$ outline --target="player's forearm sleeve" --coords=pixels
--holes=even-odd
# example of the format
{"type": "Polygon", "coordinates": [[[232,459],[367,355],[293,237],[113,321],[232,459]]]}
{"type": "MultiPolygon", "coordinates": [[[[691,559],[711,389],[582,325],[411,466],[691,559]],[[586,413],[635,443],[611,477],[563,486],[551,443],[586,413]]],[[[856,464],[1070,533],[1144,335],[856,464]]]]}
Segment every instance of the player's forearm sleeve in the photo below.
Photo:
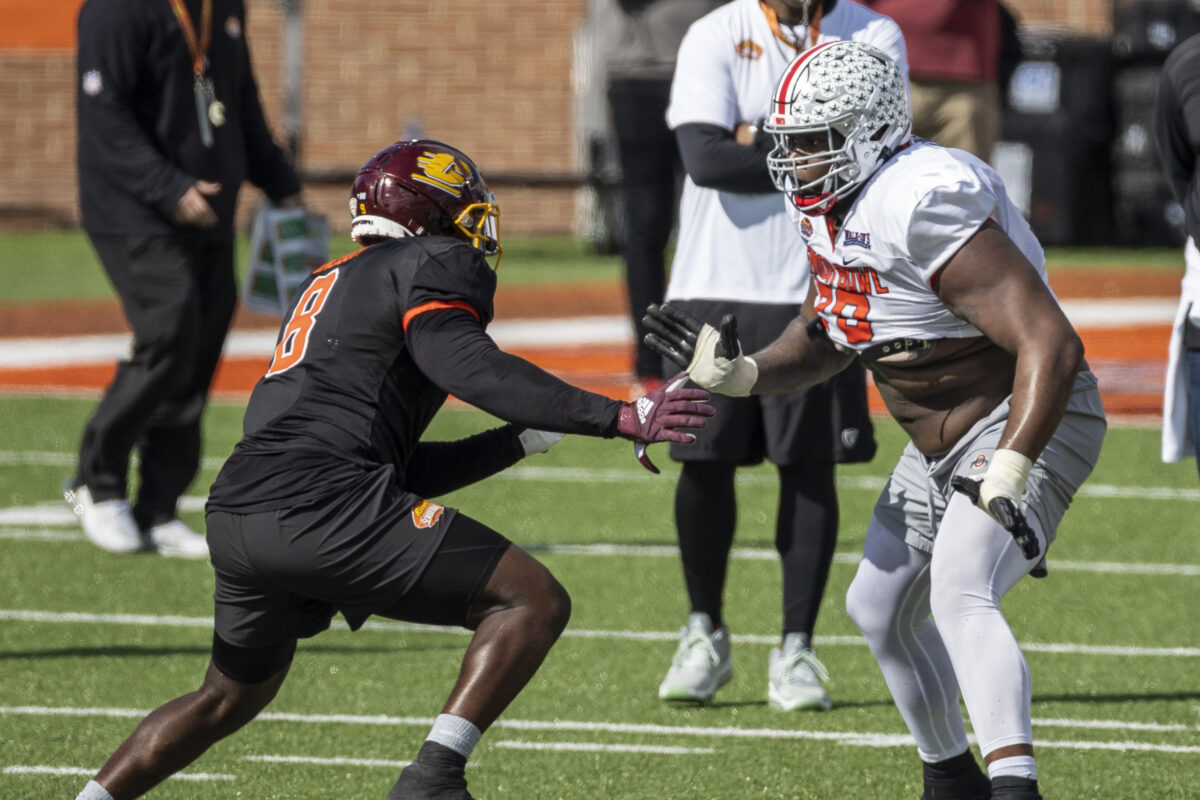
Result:
{"type": "Polygon", "coordinates": [[[771,148],[769,138],[764,137],[752,147],[737,143],[730,132],[716,125],[697,123],[690,123],[678,127],[675,132],[681,158],[687,173],[698,186],[735,193],[762,194],[776,191],[766,164],[766,158],[771,148]]]}
{"type": "Polygon", "coordinates": [[[437,497],[484,479],[517,463],[525,455],[513,426],[501,426],[457,441],[447,442],[419,442],[407,465],[403,489],[422,497],[437,497]]]}
{"type": "Polygon", "coordinates": [[[570,385],[522,358],[501,351],[474,318],[466,312],[451,309],[420,314],[409,323],[406,334],[414,360],[426,376],[448,393],[504,420],[524,427],[557,432],[608,437],[614,436],[620,402],[570,385]]]}

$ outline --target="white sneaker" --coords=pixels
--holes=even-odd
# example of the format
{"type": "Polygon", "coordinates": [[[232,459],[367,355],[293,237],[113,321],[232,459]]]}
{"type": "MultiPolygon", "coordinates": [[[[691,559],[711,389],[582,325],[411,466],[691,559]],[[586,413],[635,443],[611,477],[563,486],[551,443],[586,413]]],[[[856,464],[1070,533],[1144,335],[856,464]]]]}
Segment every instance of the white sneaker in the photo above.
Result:
{"type": "Polygon", "coordinates": [[[200,559],[210,557],[205,537],[193,531],[177,518],[168,522],[151,527],[148,532],[150,547],[161,555],[200,559]]]}
{"type": "Polygon", "coordinates": [[[126,554],[137,552],[144,549],[144,543],[136,523],[133,518],[130,506],[125,498],[94,502],[87,487],[81,486],[64,488],[64,498],[80,518],[83,531],[89,540],[103,549],[113,553],[126,554]]]}
{"type": "Polygon", "coordinates": [[[770,707],[786,711],[810,709],[815,710],[829,710],[833,704],[823,684],[829,680],[828,670],[817,658],[815,652],[809,645],[808,635],[801,633],[786,634],[782,647],[772,649],[769,659],[768,699],[770,707]]]}
{"type": "Polygon", "coordinates": [[[689,617],[688,624],[681,630],[681,639],[670,669],[659,687],[659,699],[667,701],[687,701],[705,703],[710,701],[717,689],[729,681],[732,675],[731,645],[729,631],[725,625],[714,630],[709,615],[694,611],[689,617]]]}

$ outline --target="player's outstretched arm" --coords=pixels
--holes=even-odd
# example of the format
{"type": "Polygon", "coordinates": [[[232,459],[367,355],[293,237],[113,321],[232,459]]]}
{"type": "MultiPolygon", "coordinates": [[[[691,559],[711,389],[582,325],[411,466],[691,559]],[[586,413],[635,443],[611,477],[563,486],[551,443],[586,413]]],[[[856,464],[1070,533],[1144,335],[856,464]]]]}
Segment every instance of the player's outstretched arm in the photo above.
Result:
{"type": "Polygon", "coordinates": [[[749,356],[743,354],[736,332],[737,318],[728,314],[717,328],[704,323],[679,307],[665,303],[650,306],[643,320],[649,331],[645,338],[648,346],[686,369],[694,382],[718,393],[734,396],[788,392],[820,383],[848,366],[854,355],[839,353],[825,337],[812,338],[803,317],[797,317],[774,342],[749,356]]]}
{"type": "Polygon", "coordinates": [[[444,390],[469,403],[524,428],[607,437],[618,436],[640,443],[665,442],[689,443],[695,439],[689,429],[700,428],[713,413],[706,390],[694,388],[660,388],[633,403],[619,401],[572,386],[522,358],[500,350],[472,316],[459,310],[442,310],[416,316],[406,331],[412,355],[424,374],[444,390]]]}

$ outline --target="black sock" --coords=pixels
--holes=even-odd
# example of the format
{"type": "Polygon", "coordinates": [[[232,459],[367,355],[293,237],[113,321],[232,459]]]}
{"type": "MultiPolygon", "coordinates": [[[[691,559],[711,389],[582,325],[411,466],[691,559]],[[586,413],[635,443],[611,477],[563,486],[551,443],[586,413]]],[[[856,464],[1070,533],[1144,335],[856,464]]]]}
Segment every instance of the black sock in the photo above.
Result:
{"type": "Polygon", "coordinates": [[[992,797],[996,800],[1042,800],[1036,779],[1032,779],[1013,776],[1001,776],[992,780],[992,797]]]}
{"type": "Polygon", "coordinates": [[[923,762],[924,800],[987,800],[990,794],[990,783],[969,749],[968,750],[959,755],[936,763],[923,762]]]}
{"type": "Polygon", "coordinates": [[[467,758],[461,754],[439,743],[427,739],[420,749],[415,760],[423,766],[443,772],[462,774],[465,770],[467,758]]]}

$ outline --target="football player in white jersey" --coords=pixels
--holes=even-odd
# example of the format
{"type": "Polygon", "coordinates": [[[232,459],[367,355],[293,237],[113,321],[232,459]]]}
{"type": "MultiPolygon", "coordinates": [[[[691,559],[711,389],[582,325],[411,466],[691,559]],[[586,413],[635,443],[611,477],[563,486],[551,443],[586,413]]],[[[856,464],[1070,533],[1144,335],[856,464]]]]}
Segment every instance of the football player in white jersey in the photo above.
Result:
{"type": "MultiPolygon", "coordinates": [[[[676,135],[687,176],[682,191],[677,242],[666,299],[716,325],[725,314],[737,314],[748,347],[769,343],[796,316],[810,289],[805,250],[773,186],[767,163],[772,137],[755,129],[766,114],[769,92],[794,56],[820,42],[853,38],[872,43],[903,64],[906,57],[901,31],[892,20],[851,0],[733,0],[695,22],[684,37],[678,56],[667,120],[676,135]]],[[[828,384],[768,398],[713,398],[721,406],[711,433],[687,448],[671,448],[671,456],[683,464],[675,495],[677,533],[691,613],[672,664],[658,690],[661,700],[707,702],[732,675],[730,637],[722,615],[727,562],[736,524],[735,472],[739,466],[768,460],[777,466],[781,488],[774,535],[783,573],[781,638],[766,667],[769,705],[784,710],[829,708],[832,702],[823,683],[829,676],[812,648],[811,639],[836,543],[838,514],[833,465],[871,459],[875,450],[862,368],[857,366],[828,384]]]]}
{"type": "Polygon", "coordinates": [[[777,85],[765,126],[775,137],[770,169],[807,246],[814,288],[803,312],[777,340],[746,357],[728,324],[713,328],[668,305],[650,310],[651,342],[660,352],[688,365],[693,381],[711,390],[738,396],[786,391],[820,382],[860,357],[870,370],[887,408],[911,439],[875,507],[858,572],[847,593],[847,610],[867,640],[924,762],[924,800],[1034,800],[1040,797],[1032,745],[1030,670],[1000,607],[1000,598],[1027,574],[1045,574],[1044,554],[1070,501],[1097,461],[1106,426],[1096,380],[1083,360],[1083,346],[1047,284],[1042,249],[991,167],[970,154],[913,138],[903,76],[886,55],[859,42],[838,42],[814,47],[791,64],[777,85]],[[971,753],[957,699],[960,690],[990,776],[985,778],[971,753]]]}

